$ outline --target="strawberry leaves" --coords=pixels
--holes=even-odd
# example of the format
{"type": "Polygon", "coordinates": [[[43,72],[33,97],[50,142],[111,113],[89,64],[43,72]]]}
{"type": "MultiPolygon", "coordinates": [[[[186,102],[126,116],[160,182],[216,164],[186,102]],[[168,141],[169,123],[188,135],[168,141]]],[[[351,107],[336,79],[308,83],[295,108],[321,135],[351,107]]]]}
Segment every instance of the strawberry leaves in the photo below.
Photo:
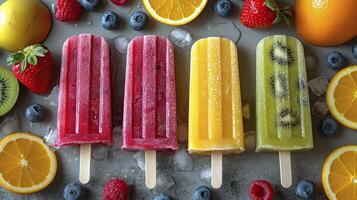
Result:
{"type": "Polygon", "coordinates": [[[291,23],[290,18],[292,17],[292,13],[289,7],[285,7],[282,9],[281,10],[277,4],[276,4],[275,0],[267,0],[264,2],[264,6],[265,6],[272,10],[272,11],[277,13],[277,16],[273,24],[275,24],[281,21],[282,17],[286,23],[289,27],[291,23]]]}
{"type": "Polygon", "coordinates": [[[25,71],[27,67],[28,64],[35,66],[36,66],[38,61],[37,57],[45,57],[45,55],[48,51],[45,47],[39,44],[37,44],[25,48],[25,49],[11,55],[7,58],[7,61],[8,65],[14,65],[20,63],[21,63],[21,65],[20,69],[21,73],[25,71]]]}

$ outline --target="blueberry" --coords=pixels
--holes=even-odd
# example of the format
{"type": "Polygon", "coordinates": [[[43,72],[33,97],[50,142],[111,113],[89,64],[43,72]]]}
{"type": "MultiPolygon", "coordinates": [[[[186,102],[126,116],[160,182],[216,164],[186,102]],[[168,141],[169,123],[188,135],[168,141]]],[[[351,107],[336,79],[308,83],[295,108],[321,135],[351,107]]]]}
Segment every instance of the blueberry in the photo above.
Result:
{"type": "Polygon", "coordinates": [[[331,51],[333,52],[328,53],[327,58],[327,66],[332,69],[336,70],[341,69],[344,65],[344,58],[342,54],[340,52],[336,51],[331,51]]]}
{"type": "Polygon", "coordinates": [[[196,200],[210,200],[212,199],[212,195],[211,191],[208,187],[204,186],[202,186],[200,187],[195,190],[194,197],[193,199],[196,200]]]}
{"type": "Polygon", "coordinates": [[[230,0],[218,0],[215,4],[214,9],[215,7],[215,13],[219,16],[223,17],[227,17],[231,12],[233,6],[230,0]]]}
{"type": "Polygon", "coordinates": [[[82,7],[86,10],[91,11],[93,11],[97,6],[98,8],[99,2],[99,0],[81,0],[80,2],[82,7]]]}
{"type": "Polygon", "coordinates": [[[65,200],[79,200],[84,199],[84,189],[80,184],[74,183],[69,183],[71,184],[67,184],[64,190],[64,192],[63,196],[65,200]]]}
{"type": "Polygon", "coordinates": [[[354,58],[356,58],[357,60],[357,41],[353,46],[352,51],[354,58]]]}
{"type": "Polygon", "coordinates": [[[146,13],[139,11],[135,11],[131,16],[129,21],[129,25],[132,29],[136,31],[140,31],[144,29],[144,28],[148,22],[148,17],[146,13]]]}
{"type": "Polygon", "coordinates": [[[117,14],[111,11],[106,11],[103,15],[101,19],[101,21],[103,28],[107,29],[108,30],[112,30],[116,28],[117,28],[119,19],[118,18],[117,14]]]}
{"type": "Polygon", "coordinates": [[[156,195],[155,195],[153,200],[171,200],[171,199],[168,195],[164,194],[158,194],[156,195]]]}
{"type": "Polygon", "coordinates": [[[336,120],[329,117],[325,117],[321,122],[321,132],[322,136],[326,136],[327,137],[332,136],[336,134],[338,128],[338,124],[336,120]]]}
{"type": "Polygon", "coordinates": [[[45,109],[42,105],[38,104],[33,104],[27,107],[25,112],[25,116],[29,121],[34,122],[40,122],[38,121],[44,120],[43,119],[45,115],[45,109]]]}
{"type": "Polygon", "coordinates": [[[314,194],[314,183],[308,180],[300,180],[296,188],[296,196],[302,199],[309,200],[307,199],[312,199],[312,198],[314,194]]]}

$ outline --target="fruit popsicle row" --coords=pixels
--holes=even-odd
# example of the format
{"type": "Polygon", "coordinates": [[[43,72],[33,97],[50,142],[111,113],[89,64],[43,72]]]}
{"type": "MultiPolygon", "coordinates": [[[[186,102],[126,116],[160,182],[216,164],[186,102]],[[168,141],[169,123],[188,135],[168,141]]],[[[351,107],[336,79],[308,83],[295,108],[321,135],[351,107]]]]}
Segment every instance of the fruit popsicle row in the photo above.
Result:
{"type": "MultiPolygon", "coordinates": [[[[222,154],[244,152],[243,124],[237,46],[231,41],[225,38],[212,37],[199,40],[192,46],[189,109],[189,152],[195,154],[212,154],[212,187],[219,188],[222,183],[222,154]]],[[[149,189],[156,186],[156,151],[176,151],[178,147],[176,128],[177,124],[176,107],[174,48],[169,40],[161,36],[147,35],[134,38],[128,46],[124,102],[123,133],[123,150],[145,150],[146,184],[149,189]]],[[[297,39],[287,36],[272,36],[264,39],[258,45],[257,54],[257,151],[280,151],[282,167],[289,167],[289,151],[308,149],[313,148],[311,121],[304,55],[302,44],[297,39]]],[[[86,183],[90,180],[90,145],[98,143],[112,144],[111,123],[111,109],[109,44],[101,37],[88,34],[82,34],[70,38],[64,43],[60,84],[60,94],[58,114],[58,146],[81,144],[80,177],[81,182],[86,183]]],[[[283,186],[289,187],[289,180],[282,181],[283,186]]],[[[289,170],[283,170],[282,175],[289,176],[289,170]]]]}

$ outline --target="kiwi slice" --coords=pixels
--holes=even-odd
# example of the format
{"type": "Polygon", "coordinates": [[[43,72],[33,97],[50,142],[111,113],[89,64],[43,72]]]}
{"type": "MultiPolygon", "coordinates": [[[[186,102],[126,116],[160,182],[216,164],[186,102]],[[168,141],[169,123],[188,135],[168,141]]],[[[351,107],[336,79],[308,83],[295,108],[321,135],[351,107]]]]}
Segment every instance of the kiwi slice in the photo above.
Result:
{"type": "Polygon", "coordinates": [[[283,74],[279,73],[276,77],[273,74],[270,78],[270,83],[272,95],[277,97],[281,99],[284,99],[288,97],[289,85],[287,77],[283,74]],[[276,78],[277,76],[277,80],[276,78]]]}
{"type": "Polygon", "coordinates": [[[292,110],[288,108],[283,108],[279,113],[279,123],[278,123],[280,127],[285,128],[293,128],[297,127],[300,123],[300,121],[298,117],[297,113],[292,110]]]}
{"type": "Polygon", "coordinates": [[[279,41],[277,41],[277,42],[273,44],[270,50],[270,55],[271,59],[273,62],[283,66],[287,66],[292,65],[295,60],[292,49],[286,46],[286,45],[279,41]]]}
{"type": "Polygon", "coordinates": [[[0,116],[4,115],[12,109],[16,102],[18,97],[19,91],[19,85],[17,80],[13,74],[12,73],[12,72],[5,68],[1,67],[0,68],[0,116]]]}

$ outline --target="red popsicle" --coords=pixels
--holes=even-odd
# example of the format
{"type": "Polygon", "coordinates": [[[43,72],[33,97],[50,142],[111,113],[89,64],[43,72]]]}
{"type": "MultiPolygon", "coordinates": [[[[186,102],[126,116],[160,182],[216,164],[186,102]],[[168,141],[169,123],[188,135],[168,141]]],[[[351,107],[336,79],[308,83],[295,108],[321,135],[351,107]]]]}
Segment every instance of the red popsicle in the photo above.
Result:
{"type": "Polygon", "coordinates": [[[58,117],[57,121],[58,131],[58,135],[57,146],[80,144],[80,169],[79,180],[84,184],[89,183],[90,176],[91,144],[100,143],[112,145],[111,105],[110,63],[109,45],[102,37],[89,34],[83,34],[70,37],[64,44],[63,48],[61,72],[60,83],[58,117]]]}
{"type": "Polygon", "coordinates": [[[178,149],[176,129],[177,124],[176,111],[175,74],[174,59],[174,51],[173,46],[170,41],[162,37],[149,35],[135,38],[131,41],[128,47],[125,90],[124,105],[123,132],[123,149],[128,150],[145,150],[145,162],[146,182],[147,188],[154,188],[156,184],[156,150],[165,150],[174,151],[178,149]]]}
{"type": "Polygon", "coordinates": [[[88,34],[81,34],[81,35],[70,37],[64,44],[63,49],[62,60],[58,109],[58,139],[57,144],[61,146],[64,145],[101,143],[109,145],[112,144],[111,107],[111,100],[109,46],[107,42],[101,37],[88,34]]]}
{"type": "Polygon", "coordinates": [[[124,143],[123,148],[126,150],[178,150],[176,130],[177,123],[176,110],[175,75],[174,60],[174,51],[173,46],[170,41],[162,37],[149,35],[149,36],[138,37],[132,40],[128,47],[126,78],[124,105],[123,131],[124,143]]]}

